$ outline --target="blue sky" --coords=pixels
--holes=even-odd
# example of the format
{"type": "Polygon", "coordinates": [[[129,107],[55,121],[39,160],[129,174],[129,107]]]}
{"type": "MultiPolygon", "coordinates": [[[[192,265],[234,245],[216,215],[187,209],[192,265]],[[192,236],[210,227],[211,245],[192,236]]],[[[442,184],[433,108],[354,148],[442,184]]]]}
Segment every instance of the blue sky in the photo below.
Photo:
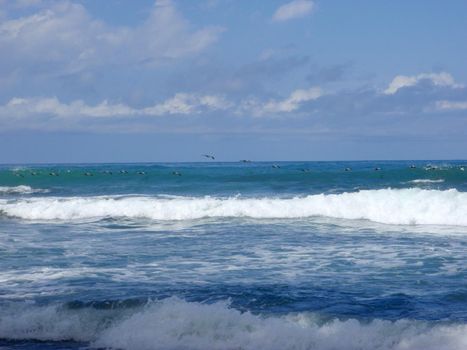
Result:
{"type": "Polygon", "coordinates": [[[218,159],[232,161],[248,158],[254,160],[442,159],[467,159],[467,2],[462,0],[445,2],[426,0],[402,1],[264,0],[134,0],[96,1],[0,0],[0,163],[59,162],[196,161],[205,153],[215,153],[218,159]]]}

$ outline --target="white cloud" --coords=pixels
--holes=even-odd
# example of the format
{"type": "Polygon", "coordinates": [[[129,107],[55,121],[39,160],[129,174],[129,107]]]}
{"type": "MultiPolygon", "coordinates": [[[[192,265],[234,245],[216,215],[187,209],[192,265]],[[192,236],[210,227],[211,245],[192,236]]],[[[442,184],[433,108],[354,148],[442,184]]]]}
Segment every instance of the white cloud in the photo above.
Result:
{"type": "Polygon", "coordinates": [[[383,93],[389,95],[395,94],[399,90],[402,88],[414,86],[423,81],[427,81],[431,82],[434,86],[442,86],[455,88],[464,87],[460,84],[457,84],[451,74],[444,72],[439,73],[424,73],[414,76],[409,76],[399,75],[395,77],[383,93]]]}
{"type": "Polygon", "coordinates": [[[244,101],[242,104],[241,110],[245,112],[249,112],[256,116],[284,113],[290,113],[296,111],[301,107],[303,103],[317,99],[323,95],[322,90],[318,87],[313,87],[309,89],[299,89],[292,92],[288,98],[281,100],[271,100],[264,103],[253,99],[244,101]]]}
{"type": "Polygon", "coordinates": [[[133,27],[111,26],[94,18],[88,13],[83,5],[64,0],[51,2],[33,14],[28,16],[3,20],[0,24],[0,52],[9,52],[0,58],[0,62],[25,68],[29,63],[33,70],[39,64],[52,65],[54,73],[60,70],[72,72],[94,65],[114,63],[123,64],[145,62],[150,64],[170,59],[176,59],[200,52],[215,42],[223,29],[216,27],[206,27],[199,29],[193,29],[190,23],[179,13],[171,0],[157,0],[143,24],[133,27]]]}
{"type": "Polygon", "coordinates": [[[444,100],[440,101],[436,101],[436,109],[441,110],[467,110],[467,101],[451,101],[444,100]]]}
{"type": "Polygon", "coordinates": [[[54,118],[58,120],[77,120],[89,118],[106,118],[110,120],[114,118],[130,119],[136,117],[159,117],[173,115],[192,115],[217,111],[226,111],[237,114],[258,116],[294,113],[306,102],[318,99],[322,94],[321,88],[315,87],[308,89],[299,89],[292,92],[289,97],[281,100],[271,100],[263,102],[256,99],[244,100],[235,104],[220,95],[206,95],[183,93],[177,93],[172,97],[148,107],[137,108],[121,103],[113,103],[106,100],[92,106],[81,100],[75,100],[68,103],[60,101],[57,97],[12,98],[5,104],[0,106],[0,121],[14,123],[15,120],[33,120],[37,117],[54,118]]]}
{"type": "Polygon", "coordinates": [[[14,98],[4,105],[0,107],[0,118],[27,118],[42,115],[50,117],[67,118],[100,118],[146,116],[160,116],[178,114],[196,114],[205,111],[211,111],[227,109],[230,105],[222,96],[208,95],[200,95],[180,93],[167,100],[149,107],[137,109],[122,103],[110,103],[106,100],[96,105],[89,105],[81,100],[78,100],[67,103],[60,102],[58,98],[54,97],[48,98],[14,98]]]}
{"type": "Polygon", "coordinates": [[[42,115],[65,118],[66,117],[98,117],[121,116],[129,116],[135,114],[135,110],[123,104],[111,104],[106,101],[94,106],[89,106],[79,99],[68,104],[60,102],[55,96],[50,98],[13,98],[5,105],[0,107],[0,117],[17,118],[32,117],[38,115],[42,115]]]}
{"type": "MultiPolygon", "coordinates": [[[[97,53],[105,47],[109,47],[111,43],[105,36],[105,28],[103,24],[90,18],[83,6],[66,2],[56,2],[51,7],[38,12],[30,16],[4,21],[0,26],[0,50],[9,53],[10,62],[24,68],[25,63],[30,62],[36,64],[44,62],[55,64],[62,63],[69,68],[78,64],[92,61],[97,53]]],[[[3,57],[2,61],[9,58],[3,57]]]]}
{"type": "Polygon", "coordinates": [[[147,59],[159,59],[176,58],[196,53],[201,51],[216,41],[223,29],[216,27],[208,27],[190,33],[190,24],[179,14],[171,0],[157,0],[149,17],[141,27],[135,29],[131,36],[131,41],[135,42],[139,52],[148,56],[147,59]]]}
{"type": "Polygon", "coordinates": [[[276,10],[273,16],[273,21],[285,21],[293,19],[298,18],[304,17],[311,13],[314,7],[313,1],[309,0],[294,0],[281,6],[276,10]]]}
{"type": "Polygon", "coordinates": [[[189,114],[198,113],[202,110],[224,110],[230,108],[230,104],[223,96],[207,95],[199,95],[183,93],[177,93],[175,96],[161,103],[141,110],[141,114],[148,115],[156,115],[156,116],[168,114],[189,114]]]}

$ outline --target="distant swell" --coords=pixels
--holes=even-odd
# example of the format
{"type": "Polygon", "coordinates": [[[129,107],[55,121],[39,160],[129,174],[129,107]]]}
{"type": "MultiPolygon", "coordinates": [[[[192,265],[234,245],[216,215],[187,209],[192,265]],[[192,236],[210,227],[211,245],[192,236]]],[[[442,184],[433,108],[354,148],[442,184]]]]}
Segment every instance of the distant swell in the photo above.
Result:
{"type": "Polygon", "coordinates": [[[467,226],[467,193],[453,189],[443,191],[412,188],[413,189],[392,189],[370,190],[338,194],[322,194],[291,198],[239,198],[187,197],[106,196],[98,197],[58,197],[17,199],[12,201],[0,200],[0,210],[5,215],[30,220],[75,220],[109,218],[115,218],[165,220],[186,220],[204,218],[237,217],[245,217],[263,219],[286,218],[304,218],[318,216],[346,219],[364,219],[387,224],[419,224],[467,226]]]}
{"type": "Polygon", "coordinates": [[[228,303],[205,304],[188,302],[175,298],[171,298],[134,309],[95,309],[91,307],[76,309],[59,306],[38,307],[24,304],[20,307],[3,308],[0,313],[0,338],[22,340],[30,339],[48,341],[71,340],[90,343],[93,348],[128,349],[148,350],[153,349],[296,349],[315,349],[328,350],[332,349],[363,350],[409,350],[413,349],[436,350],[441,349],[450,350],[467,348],[467,325],[463,324],[436,325],[421,321],[401,320],[395,322],[379,320],[363,323],[354,319],[325,321],[315,314],[307,313],[299,313],[280,316],[263,316],[240,312],[229,307],[228,303]]]}
{"type": "Polygon", "coordinates": [[[25,185],[21,185],[17,186],[13,186],[11,187],[5,186],[0,186],[0,195],[3,194],[26,194],[39,193],[43,193],[48,192],[47,190],[39,189],[35,189],[29,186],[25,185]]]}

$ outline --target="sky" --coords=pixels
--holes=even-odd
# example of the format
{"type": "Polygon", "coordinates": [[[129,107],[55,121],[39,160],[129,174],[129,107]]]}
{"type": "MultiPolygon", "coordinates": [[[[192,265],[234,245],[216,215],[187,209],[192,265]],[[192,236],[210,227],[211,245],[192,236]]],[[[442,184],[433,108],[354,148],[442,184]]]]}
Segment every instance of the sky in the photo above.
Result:
{"type": "Polygon", "coordinates": [[[204,153],[214,154],[218,160],[354,160],[377,159],[467,159],[467,1],[402,0],[386,1],[362,0],[155,0],[0,0],[0,163],[127,162],[201,161],[204,153]]]}

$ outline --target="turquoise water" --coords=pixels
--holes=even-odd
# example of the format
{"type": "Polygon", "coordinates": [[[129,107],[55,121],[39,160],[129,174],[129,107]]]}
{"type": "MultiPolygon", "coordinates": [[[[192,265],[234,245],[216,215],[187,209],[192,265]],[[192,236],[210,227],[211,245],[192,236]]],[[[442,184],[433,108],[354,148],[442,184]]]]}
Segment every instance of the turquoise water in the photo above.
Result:
{"type": "Polygon", "coordinates": [[[288,162],[62,165],[4,165],[0,169],[0,349],[57,349],[100,348],[135,349],[466,349],[467,345],[467,178],[465,162],[288,162]]]}

